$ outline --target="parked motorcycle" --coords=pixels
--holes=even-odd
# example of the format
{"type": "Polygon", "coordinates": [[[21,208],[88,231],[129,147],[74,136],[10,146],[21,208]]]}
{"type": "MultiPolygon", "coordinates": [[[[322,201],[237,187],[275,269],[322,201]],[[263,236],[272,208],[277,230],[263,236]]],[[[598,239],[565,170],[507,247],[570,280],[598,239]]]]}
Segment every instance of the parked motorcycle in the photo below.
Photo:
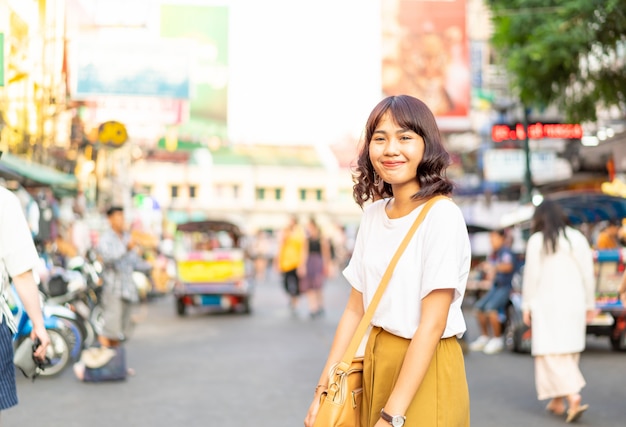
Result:
{"type": "MultiPolygon", "coordinates": [[[[71,353],[71,346],[67,338],[71,333],[67,326],[57,317],[47,312],[44,307],[43,314],[44,324],[50,338],[50,344],[47,349],[46,356],[50,362],[40,374],[42,376],[53,376],[58,374],[63,371],[70,361],[71,353]]],[[[32,322],[28,316],[20,299],[15,289],[12,285],[8,294],[8,301],[14,315],[17,326],[17,331],[13,338],[14,344],[14,348],[17,349],[23,340],[30,336],[33,327],[32,322]]]]}
{"type": "Polygon", "coordinates": [[[40,286],[41,290],[45,297],[45,308],[50,313],[62,319],[68,326],[72,332],[79,332],[69,341],[73,344],[72,351],[72,356],[77,359],[80,355],[80,351],[91,346],[95,343],[98,334],[92,318],[98,305],[97,291],[93,286],[89,286],[89,281],[80,270],[70,270],[58,267],[53,267],[49,279],[40,286]]]}

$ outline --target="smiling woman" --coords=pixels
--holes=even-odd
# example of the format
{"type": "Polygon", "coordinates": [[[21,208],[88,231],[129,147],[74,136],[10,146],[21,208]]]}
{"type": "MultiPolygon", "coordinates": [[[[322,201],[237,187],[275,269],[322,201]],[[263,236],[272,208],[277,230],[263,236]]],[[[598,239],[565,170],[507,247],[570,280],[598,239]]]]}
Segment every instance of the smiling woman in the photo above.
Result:
{"type": "Polygon", "coordinates": [[[346,351],[361,321],[372,326],[364,351],[361,426],[374,427],[414,425],[443,426],[469,426],[469,396],[461,347],[457,340],[466,330],[461,307],[470,266],[470,246],[466,225],[459,207],[448,197],[454,185],[444,176],[450,157],[443,147],[434,116],[422,101],[410,96],[403,95],[385,98],[375,106],[367,121],[364,142],[359,154],[353,191],[356,202],[363,207],[368,200],[374,202],[365,207],[351,259],[343,274],[353,287],[305,421],[307,427],[314,427],[322,394],[331,393],[327,374],[346,351]],[[402,242],[407,248],[399,258],[391,278],[387,272],[394,252],[402,242]],[[366,311],[376,303],[376,296],[385,284],[384,293],[371,320],[366,311]],[[412,225],[423,216],[423,225],[411,236],[412,225]]]}

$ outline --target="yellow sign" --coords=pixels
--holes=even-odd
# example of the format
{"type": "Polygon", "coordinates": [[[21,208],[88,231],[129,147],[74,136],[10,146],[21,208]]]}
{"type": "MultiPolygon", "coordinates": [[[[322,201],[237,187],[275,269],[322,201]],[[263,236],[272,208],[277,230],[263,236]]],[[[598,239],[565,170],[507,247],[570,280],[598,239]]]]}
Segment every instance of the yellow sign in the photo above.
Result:
{"type": "Polygon", "coordinates": [[[114,147],[119,147],[123,145],[128,139],[128,135],[126,129],[124,125],[118,122],[114,121],[103,122],[99,127],[98,132],[98,142],[102,144],[107,145],[114,147]]]}

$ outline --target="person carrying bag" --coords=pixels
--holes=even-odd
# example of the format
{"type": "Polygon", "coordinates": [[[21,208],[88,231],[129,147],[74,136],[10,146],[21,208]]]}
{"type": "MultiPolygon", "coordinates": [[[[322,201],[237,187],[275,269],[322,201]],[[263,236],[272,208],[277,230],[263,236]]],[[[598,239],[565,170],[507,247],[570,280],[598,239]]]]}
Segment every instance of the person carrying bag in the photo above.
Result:
{"type": "Polygon", "coordinates": [[[364,210],[351,259],[343,274],[353,288],[337,328],[329,354],[304,421],[305,427],[384,427],[389,426],[470,427],[469,396],[462,350],[458,340],[466,331],[461,305],[470,268],[471,251],[465,222],[458,206],[449,198],[453,185],[444,175],[450,159],[443,146],[434,116],[423,102],[411,96],[402,95],[385,98],[372,110],[366,124],[364,142],[359,154],[355,175],[354,198],[361,207],[368,201],[373,201],[364,210]],[[355,357],[357,347],[369,327],[362,361],[355,357]]]}
{"type": "Polygon", "coordinates": [[[313,427],[325,427],[329,426],[340,427],[359,426],[362,395],[362,384],[363,356],[355,357],[359,346],[366,333],[377,306],[384,292],[398,260],[427,213],[435,202],[444,196],[437,196],[427,202],[390,262],[373,299],[362,319],[341,361],[332,368],[329,374],[329,387],[320,395],[321,406],[313,427]]]}

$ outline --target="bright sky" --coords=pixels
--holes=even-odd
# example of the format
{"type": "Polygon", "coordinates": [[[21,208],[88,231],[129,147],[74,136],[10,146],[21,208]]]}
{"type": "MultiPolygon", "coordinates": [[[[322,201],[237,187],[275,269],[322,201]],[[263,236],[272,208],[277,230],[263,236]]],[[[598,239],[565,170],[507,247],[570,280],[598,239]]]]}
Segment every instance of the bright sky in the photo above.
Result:
{"type": "MultiPolygon", "coordinates": [[[[231,140],[236,143],[333,143],[348,136],[359,138],[370,110],[381,99],[380,52],[380,0],[160,0],[161,4],[230,5],[230,34],[229,61],[230,65],[228,126],[231,140]]],[[[150,22],[159,22],[154,15],[156,3],[151,0],[78,0],[85,4],[91,4],[100,16],[116,12],[116,20],[129,24],[141,25],[146,13],[151,14],[150,22]],[[118,14],[121,6],[126,13],[123,17],[118,14]]]]}
{"type": "Polygon", "coordinates": [[[347,135],[359,137],[371,108],[381,99],[379,2],[375,0],[234,0],[232,8],[230,62],[231,66],[229,124],[231,137],[234,141],[251,142],[260,137],[275,142],[327,143],[347,135]]]}

